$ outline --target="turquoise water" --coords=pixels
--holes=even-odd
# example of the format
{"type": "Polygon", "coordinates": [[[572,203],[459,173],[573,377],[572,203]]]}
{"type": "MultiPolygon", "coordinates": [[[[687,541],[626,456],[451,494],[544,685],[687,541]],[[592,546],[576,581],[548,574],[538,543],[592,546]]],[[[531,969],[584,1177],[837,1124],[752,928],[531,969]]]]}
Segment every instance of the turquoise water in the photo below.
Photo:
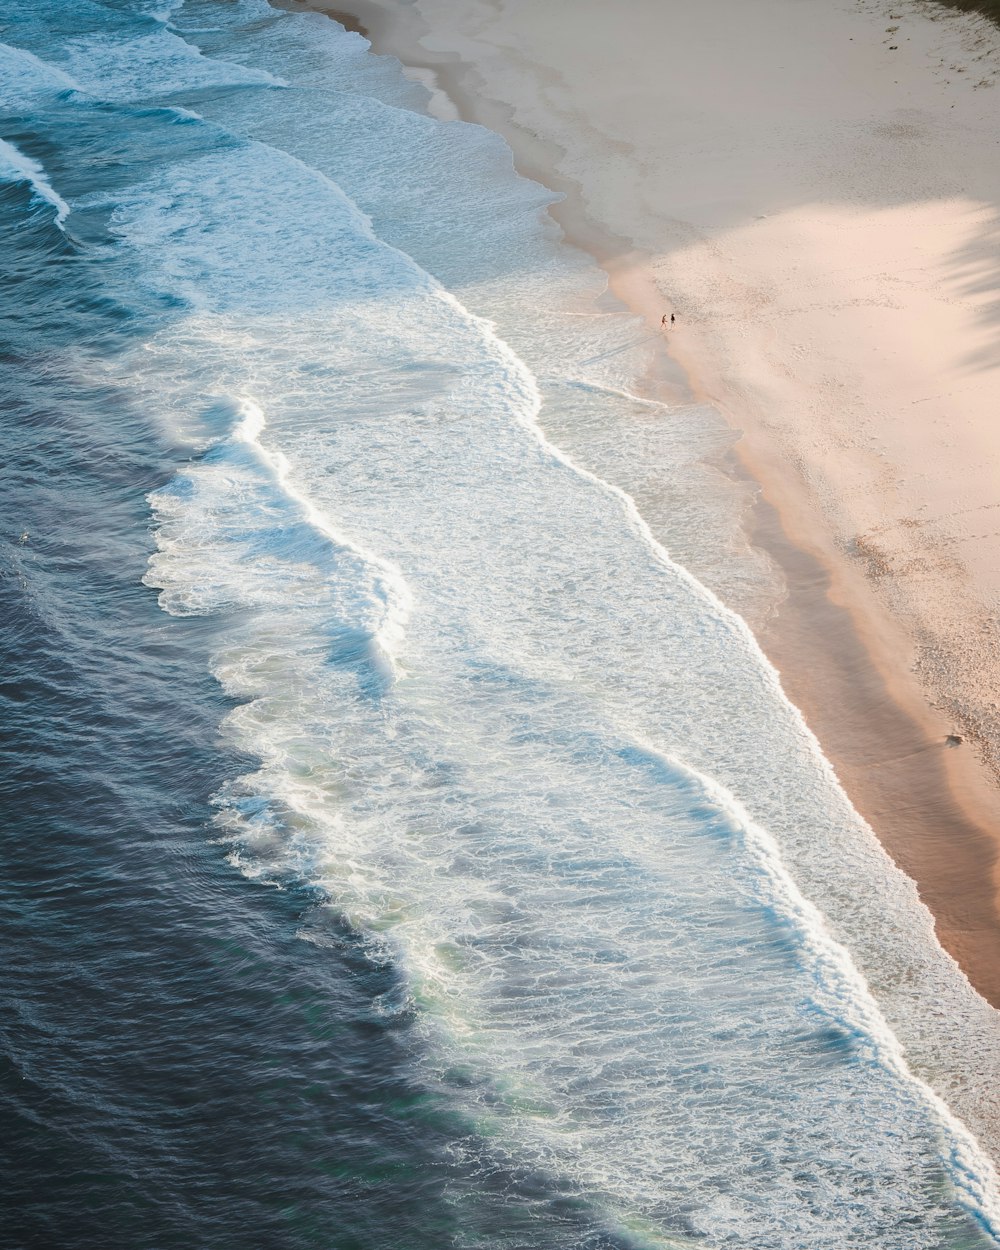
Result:
{"type": "Polygon", "coordinates": [[[1000,1240],[995,1176],[969,1132],[921,1078],[955,1064],[955,1034],[989,1016],[934,941],[928,917],[855,814],[744,624],[691,574],[703,569],[722,590],[765,572],[733,545],[735,492],[702,463],[726,438],[699,409],[667,409],[634,393],[650,347],[643,326],[601,301],[601,275],[560,241],[544,210],[552,195],[513,174],[507,148],[487,130],[426,116],[422,91],[332,22],[260,3],[72,3],[0,6],[2,63],[7,431],[3,590],[9,601],[10,863],[3,886],[16,942],[4,1097],[12,1245],[978,1247],[1000,1240]]]}

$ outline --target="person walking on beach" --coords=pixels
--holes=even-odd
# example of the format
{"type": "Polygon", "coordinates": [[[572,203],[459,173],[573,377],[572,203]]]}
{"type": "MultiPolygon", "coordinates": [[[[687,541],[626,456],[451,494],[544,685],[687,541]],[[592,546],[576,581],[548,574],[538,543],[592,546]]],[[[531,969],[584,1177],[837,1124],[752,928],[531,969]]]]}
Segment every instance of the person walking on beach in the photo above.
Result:
{"type": "Polygon", "coordinates": [[[661,327],[666,327],[668,319],[666,313],[664,313],[661,319],[661,327]]]}

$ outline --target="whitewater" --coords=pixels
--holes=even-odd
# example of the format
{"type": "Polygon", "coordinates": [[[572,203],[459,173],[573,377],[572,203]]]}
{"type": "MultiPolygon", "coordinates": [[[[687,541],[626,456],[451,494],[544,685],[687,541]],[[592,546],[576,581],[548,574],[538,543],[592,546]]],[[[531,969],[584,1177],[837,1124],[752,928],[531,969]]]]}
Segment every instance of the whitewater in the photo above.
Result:
{"type": "MultiPolygon", "coordinates": [[[[996,1017],[936,942],[930,915],[857,814],[742,618],[774,592],[766,562],[737,541],[744,489],[709,466],[731,437],[697,406],[669,408],[638,392],[651,350],[645,328],[606,297],[601,273],[563,242],[545,211],[554,196],[514,174],[508,149],[489,130],[428,115],[428,92],[331,20],[250,1],[42,3],[3,4],[0,175],[41,256],[56,247],[68,283],[85,260],[104,294],[139,306],[100,351],[67,334],[59,366],[104,418],[125,397],[129,437],[167,448],[170,470],[135,494],[145,513],[143,594],[159,604],[161,639],[195,627],[199,665],[226,697],[216,725],[233,766],[220,770],[200,839],[224,864],[230,891],[264,885],[273,897],[310,892],[295,928],[299,960],[321,968],[349,940],[371,983],[365,1028],[388,1031],[407,1078],[449,1126],[437,1167],[454,1222],[444,1233],[417,1202],[368,1233],[367,1244],[831,1247],[974,1247],[1000,1244],[995,1073],[1000,1047],[996,1017]],[[504,1195],[518,1195],[529,1216],[507,1229],[504,1195]]],[[[357,1086],[356,1113],[379,1096],[376,1077],[357,1086]]],[[[338,1244],[299,1230],[273,1245],[338,1244]]]]}

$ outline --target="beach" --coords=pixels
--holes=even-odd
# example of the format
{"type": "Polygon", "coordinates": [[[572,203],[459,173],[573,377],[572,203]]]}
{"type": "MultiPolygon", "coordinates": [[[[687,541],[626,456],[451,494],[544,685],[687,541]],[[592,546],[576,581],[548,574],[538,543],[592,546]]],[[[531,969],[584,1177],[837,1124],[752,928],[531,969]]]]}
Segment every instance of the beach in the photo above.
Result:
{"type": "Polygon", "coordinates": [[[482,122],[508,138],[520,171],[565,194],[552,211],[570,241],[590,251],[607,271],[615,292],[656,327],[665,310],[678,317],[663,338],[693,395],[715,406],[741,435],[736,455],[762,493],[746,528],[782,571],[786,593],[772,613],[751,623],[860,811],[917,885],[936,918],[939,938],[990,1002],[1000,1003],[1000,923],[996,871],[1000,810],[996,781],[1000,734],[996,618],[1000,554],[1000,456],[993,428],[1000,360],[994,341],[998,284],[995,249],[1000,191],[994,88],[1000,60],[1000,32],[983,18],[922,4],[804,5],[785,0],[699,6],[627,4],[457,6],[428,0],[406,7],[378,1],[338,14],[438,93],[431,110],[482,122]]]}
{"type": "Polygon", "coordinates": [[[989,95],[980,27],[898,10],[825,10],[811,1],[698,6],[370,0],[325,15],[296,0],[0,0],[0,188],[5,489],[0,498],[2,780],[8,829],[0,849],[6,1024],[0,1048],[0,1136],[10,1237],[21,1245],[275,1247],[648,1250],[745,1245],[761,1250],[996,1250],[1000,1243],[1000,1027],[995,889],[995,804],[985,680],[936,628],[980,627],[990,553],[961,519],[989,498],[988,357],[961,373],[992,290],[985,261],[956,292],[935,284],[948,249],[986,247],[989,95]],[[931,402],[960,383],[979,397],[958,422],[931,402]]]}

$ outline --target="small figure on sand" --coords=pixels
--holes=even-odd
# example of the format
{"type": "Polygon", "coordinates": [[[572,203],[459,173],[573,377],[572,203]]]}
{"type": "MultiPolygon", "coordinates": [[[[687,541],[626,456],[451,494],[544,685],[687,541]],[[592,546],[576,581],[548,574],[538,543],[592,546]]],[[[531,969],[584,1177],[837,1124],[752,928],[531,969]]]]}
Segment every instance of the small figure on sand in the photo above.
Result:
{"type": "Polygon", "coordinates": [[[661,327],[666,327],[668,322],[668,318],[666,313],[664,313],[661,319],[661,327]]]}

